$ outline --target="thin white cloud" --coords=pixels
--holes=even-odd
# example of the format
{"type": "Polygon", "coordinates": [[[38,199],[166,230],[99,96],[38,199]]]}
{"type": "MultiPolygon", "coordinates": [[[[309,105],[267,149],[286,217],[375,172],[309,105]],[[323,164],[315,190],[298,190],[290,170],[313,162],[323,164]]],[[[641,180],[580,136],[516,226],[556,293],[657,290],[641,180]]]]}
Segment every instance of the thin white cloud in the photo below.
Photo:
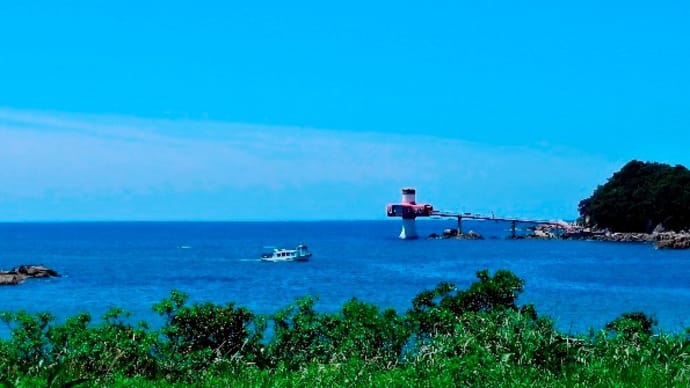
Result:
{"type": "Polygon", "coordinates": [[[179,121],[0,109],[0,195],[19,209],[4,217],[25,219],[70,218],[70,211],[80,215],[80,207],[93,205],[87,217],[104,218],[123,218],[135,213],[142,218],[227,218],[222,198],[229,203],[242,202],[244,210],[233,215],[239,218],[275,218],[377,218],[384,202],[396,200],[400,186],[415,185],[420,189],[420,196],[444,208],[472,207],[478,210],[491,209],[525,215],[552,215],[569,207],[574,210],[578,199],[587,194],[617,167],[617,163],[551,148],[497,147],[427,136],[323,130],[311,128],[266,126],[203,121],[179,121]],[[46,211],[40,204],[58,198],[65,204],[64,209],[46,211]],[[145,214],[153,200],[159,210],[145,214]],[[295,206],[290,210],[278,204],[287,200],[295,206]],[[112,203],[100,213],[97,204],[112,203]],[[206,203],[209,196],[216,199],[214,205],[206,203]],[[319,207],[331,209],[323,216],[319,207]]]}

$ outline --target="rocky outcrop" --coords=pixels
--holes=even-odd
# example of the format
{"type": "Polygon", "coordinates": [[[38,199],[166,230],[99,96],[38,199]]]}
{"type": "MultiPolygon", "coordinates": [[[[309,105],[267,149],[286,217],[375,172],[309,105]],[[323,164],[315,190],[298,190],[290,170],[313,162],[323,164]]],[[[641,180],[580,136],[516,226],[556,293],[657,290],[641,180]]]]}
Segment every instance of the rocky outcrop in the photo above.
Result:
{"type": "Polygon", "coordinates": [[[674,233],[664,232],[666,233],[661,233],[656,236],[656,247],[660,249],[690,249],[690,233],[686,232],[674,233]]]}
{"type": "Polygon", "coordinates": [[[440,235],[433,233],[428,236],[429,239],[449,239],[451,238],[456,239],[477,240],[481,240],[485,238],[475,231],[470,231],[466,233],[458,233],[458,229],[445,229],[442,235],[440,235]]]}
{"type": "Polygon", "coordinates": [[[611,242],[650,242],[655,240],[651,234],[639,233],[615,233],[599,231],[578,231],[574,232],[565,233],[561,236],[563,239],[574,240],[606,241],[611,242]]]}
{"type": "Polygon", "coordinates": [[[484,238],[483,236],[478,233],[474,231],[470,231],[467,233],[462,233],[457,235],[456,238],[462,239],[473,240],[483,240],[484,238]]]}
{"type": "Polygon", "coordinates": [[[599,232],[588,232],[566,233],[561,238],[568,239],[616,242],[631,242],[654,243],[656,247],[661,249],[665,248],[676,249],[690,249],[690,232],[683,231],[681,232],[674,232],[637,233],[621,233],[599,232]]]}
{"type": "MultiPolygon", "coordinates": [[[[547,226],[533,228],[533,232],[526,235],[517,235],[511,239],[556,239],[616,242],[648,243],[653,244],[660,249],[690,249],[690,232],[686,231],[677,232],[669,231],[664,231],[658,226],[653,233],[629,233],[611,232],[598,230],[580,229],[559,234],[552,227],[547,226]]],[[[442,235],[433,233],[427,237],[430,239],[456,239],[481,240],[485,238],[474,231],[470,231],[466,233],[458,233],[458,229],[445,229],[442,235]]]]}
{"type": "Polygon", "coordinates": [[[16,285],[21,283],[28,278],[38,278],[57,277],[59,276],[57,272],[41,265],[22,265],[9,271],[0,271],[0,285],[16,285]]]}
{"type": "Polygon", "coordinates": [[[596,237],[595,240],[605,241],[620,242],[650,242],[655,241],[654,235],[645,233],[607,233],[596,237]]]}
{"type": "Polygon", "coordinates": [[[533,239],[548,240],[560,238],[558,232],[554,227],[547,225],[539,225],[539,226],[528,228],[533,231],[529,234],[521,235],[517,235],[514,237],[509,237],[512,239],[533,239]]]}

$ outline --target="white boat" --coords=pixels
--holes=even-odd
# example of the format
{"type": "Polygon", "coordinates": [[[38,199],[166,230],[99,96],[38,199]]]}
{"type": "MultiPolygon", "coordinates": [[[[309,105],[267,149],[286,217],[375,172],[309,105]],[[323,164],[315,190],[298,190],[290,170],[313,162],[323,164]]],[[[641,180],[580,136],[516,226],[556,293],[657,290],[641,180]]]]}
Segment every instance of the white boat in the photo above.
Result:
{"type": "Polygon", "coordinates": [[[312,254],[304,244],[300,244],[294,249],[290,249],[270,247],[265,247],[264,251],[261,255],[261,260],[271,262],[280,262],[303,261],[308,261],[312,254]]]}

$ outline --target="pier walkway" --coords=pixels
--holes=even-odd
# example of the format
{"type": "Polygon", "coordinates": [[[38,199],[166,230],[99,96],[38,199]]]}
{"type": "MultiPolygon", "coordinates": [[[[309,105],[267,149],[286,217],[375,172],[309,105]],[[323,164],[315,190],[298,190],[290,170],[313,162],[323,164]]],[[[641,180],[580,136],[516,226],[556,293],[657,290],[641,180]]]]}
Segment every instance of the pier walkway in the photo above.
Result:
{"type": "Polygon", "coordinates": [[[485,215],[465,212],[463,213],[443,211],[434,210],[430,212],[429,217],[452,218],[457,218],[458,225],[457,229],[458,233],[462,233],[462,219],[482,220],[486,220],[511,223],[511,234],[514,239],[516,236],[516,226],[520,223],[526,224],[546,226],[566,231],[570,231],[573,229],[573,225],[561,220],[546,220],[522,218],[501,217],[497,217],[493,215],[485,215]]]}

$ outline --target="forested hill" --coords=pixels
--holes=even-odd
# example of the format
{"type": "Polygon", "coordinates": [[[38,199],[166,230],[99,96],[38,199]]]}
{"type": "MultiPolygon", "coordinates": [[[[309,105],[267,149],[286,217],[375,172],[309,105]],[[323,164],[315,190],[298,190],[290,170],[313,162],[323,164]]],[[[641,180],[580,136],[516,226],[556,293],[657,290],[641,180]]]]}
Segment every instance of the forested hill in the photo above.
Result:
{"type": "Polygon", "coordinates": [[[607,228],[615,232],[652,232],[657,225],[662,224],[665,229],[677,231],[690,228],[690,171],[682,165],[671,166],[666,164],[633,160],[627,163],[604,184],[599,186],[590,197],[582,200],[579,204],[580,221],[585,225],[602,229],[607,228]]]}

